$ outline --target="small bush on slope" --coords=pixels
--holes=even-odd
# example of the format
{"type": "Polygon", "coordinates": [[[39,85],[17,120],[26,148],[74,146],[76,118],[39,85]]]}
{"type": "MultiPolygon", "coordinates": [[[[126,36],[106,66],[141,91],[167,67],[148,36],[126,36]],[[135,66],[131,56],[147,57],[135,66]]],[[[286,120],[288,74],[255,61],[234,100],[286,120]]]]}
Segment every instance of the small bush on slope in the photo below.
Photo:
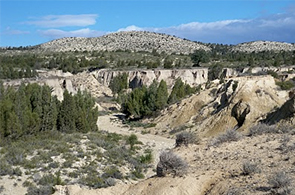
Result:
{"type": "Polygon", "coordinates": [[[242,137],[242,135],[240,133],[233,129],[229,129],[231,130],[227,130],[225,133],[221,134],[212,140],[211,141],[209,144],[209,146],[217,146],[225,142],[229,142],[236,141],[240,140],[242,137]]]}
{"type": "Polygon", "coordinates": [[[268,178],[268,182],[271,186],[276,192],[276,194],[283,194],[287,195],[292,194],[292,181],[290,177],[284,172],[276,172],[268,178]]]}
{"type": "Polygon", "coordinates": [[[242,174],[245,175],[251,175],[251,174],[260,172],[259,168],[258,168],[257,164],[253,163],[252,163],[249,161],[245,161],[242,165],[242,174]]]}
{"type": "Polygon", "coordinates": [[[186,174],[188,169],[188,165],[186,161],[185,161],[180,157],[175,154],[171,151],[167,151],[169,152],[162,152],[160,156],[160,160],[157,166],[157,176],[162,177],[167,175],[168,174],[172,174],[175,176],[182,176],[186,174]]]}
{"type": "Polygon", "coordinates": [[[199,140],[196,135],[197,134],[195,134],[191,132],[182,132],[176,135],[176,144],[175,142],[176,147],[180,147],[182,145],[188,146],[188,144],[196,144],[200,141],[199,140]]]}

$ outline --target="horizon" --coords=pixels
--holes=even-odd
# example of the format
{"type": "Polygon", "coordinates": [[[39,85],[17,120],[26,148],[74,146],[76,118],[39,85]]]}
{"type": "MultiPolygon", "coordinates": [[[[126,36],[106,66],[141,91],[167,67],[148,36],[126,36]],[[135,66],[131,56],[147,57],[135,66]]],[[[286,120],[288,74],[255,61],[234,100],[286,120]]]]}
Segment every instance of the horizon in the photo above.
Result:
{"type": "Polygon", "coordinates": [[[0,47],[7,47],[34,46],[62,38],[71,37],[99,37],[108,34],[123,31],[146,31],[165,34],[174,36],[192,41],[205,43],[234,45],[242,43],[258,41],[270,41],[290,43],[295,43],[295,1],[277,1],[255,0],[247,1],[243,0],[235,1],[224,1],[220,0],[210,1],[170,1],[166,0],[158,1],[147,1],[143,0],[139,1],[107,1],[103,0],[93,1],[70,0],[57,1],[53,0],[49,1],[32,0],[34,1],[1,0],[0,5],[0,47]]]}

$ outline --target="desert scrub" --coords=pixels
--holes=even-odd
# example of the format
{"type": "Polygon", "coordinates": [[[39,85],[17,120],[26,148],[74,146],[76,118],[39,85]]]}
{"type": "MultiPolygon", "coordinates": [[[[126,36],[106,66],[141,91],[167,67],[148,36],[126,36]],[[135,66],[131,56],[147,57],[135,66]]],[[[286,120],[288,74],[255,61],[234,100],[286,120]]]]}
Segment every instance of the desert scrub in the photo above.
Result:
{"type": "Polygon", "coordinates": [[[289,90],[293,88],[295,87],[293,86],[295,86],[293,81],[291,80],[287,80],[289,81],[278,81],[274,82],[277,83],[275,84],[279,86],[281,90],[289,90]]]}
{"type": "Polygon", "coordinates": [[[123,174],[121,173],[117,167],[113,166],[108,166],[110,167],[106,167],[104,170],[104,173],[102,175],[103,178],[110,178],[121,179],[123,178],[123,174]]]}
{"type": "Polygon", "coordinates": [[[42,176],[38,182],[39,185],[43,185],[44,186],[48,185],[52,186],[57,185],[63,185],[64,183],[61,178],[60,173],[61,172],[56,172],[55,175],[54,175],[50,173],[51,174],[46,174],[42,176]]]}
{"type": "Polygon", "coordinates": [[[249,131],[248,135],[251,136],[266,134],[285,134],[287,133],[292,134],[294,131],[293,127],[288,125],[282,125],[284,124],[278,125],[268,125],[264,123],[259,123],[256,125],[252,126],[249,130],[249,131]]]}
{"type": "Polygon", "coordinates": [[[174,176],[182,176],[186,174],[188,169],[188,165],[186,161],[185,161],[180,157],[175,154],[171,151],[165,151],[160,154],[160,160],[158,164],[157,165],[157,176],[162,177],[168,175],[166,174],[171,174],[174,176]]]}
{"type": "Polygon", "coordinates": [[[217,146],[223,143],[227,142],[231,142],[240,140],[242,138],[242,134],[240,134],[240,133],[233,129],[230,129],[228,130],[224,133],[219,135],[215,138],[210,141],[209,146],[217,146]]]}
{"type": "Polygon", "coordinates": [[[80,177],[79,182],[79,183],[83,185],[88,186],[95,189],[98,188],[107,187],[104,185],[104,181],[103,178],[100,177],[98,172],[94,171],[96,172],[90,172],[87,174],[80,177]]]}
{"type": "Polygon", "coordinates": [[[38,186],[40,187],[32,186],[28,187],[28,189],[26,195],[50,195],[54,193],[54,190],[52,186],[47,185],[45,186],[38,186]]]}
{"type": "Polygon", "coordinates": [[[13,168],[12,173],[14,175],[18,176],[22,176],[22,172],[20,168],[21,167],[15,167],[17,168],[13,168]]]}
{"type": "Polygon", "coordinates": [[[0,161],[0,176],[11,175],[13,172],[12,166],[6,161],[2,159],[0,161]]]}
{"type": "Polygon", "coordinates": [[[147,149],[143,152],[145,153],[139,157],[139,161],[144,164],[147,164],[152,163],[153,160],[152,151],[151,149],[147,149]]]}
{"type": "Polygon", "coordinates": [[[195,144],[199,143],[200,140],[199,139],[195,133],[191,132],[185,132],[187,131],[183,132],[182,132],[176,135],[176,141],[175,146],[178,147],[182,146],[183,145],[188,146],[190,144],[195,144]]]}
{"type": "Polygon", "coordinates": [[[284,172],[280,171],[273,174],[268,178],[268,182],[273,190],[277,193],[275,194],[282,194],[291,195],[292,193],[292,181],[291,177],[284,172]]]}
{"type": "Polygon", "coordinates": [[[260,169],[259,169],[257,164],[249,161],[245,161],[242,165],[242,175],[249,175],[257,173],[261,172],[260,171],[260,169]]]}
{"type": "Polygon", "coordinates": [[[134,145],[141,144],[143,143],[139,141],[137,136],[135,134],[131,134],[131,135],[127,137],[126,142],[126,143],[130,145],[130,150],[135,150],[139,148],[134,145]]]}

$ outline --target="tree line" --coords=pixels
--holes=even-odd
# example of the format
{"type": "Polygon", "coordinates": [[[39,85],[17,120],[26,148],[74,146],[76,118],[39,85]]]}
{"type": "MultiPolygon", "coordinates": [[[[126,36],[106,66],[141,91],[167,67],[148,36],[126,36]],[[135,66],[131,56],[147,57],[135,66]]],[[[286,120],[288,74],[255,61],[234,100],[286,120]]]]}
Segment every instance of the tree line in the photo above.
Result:
{"type": "Polygon", "coordinates": [[[41,86],[37,84],[22,84],[16,89],[12,86],[5,88],[1,82],[0,84],[0,140],[6,139],[15,140],[23,136],[28,135],[37,134],[46,131],[58,131],[66,133],[96,131],[97,127],[96,123],[98,115],[98,111],[95,107],[95,101],[88,93],[79,91],[76,95],[72,95],[66,89],[63,94],[64,98],[62,102],[59,101],[56,96],[52,96],[51,93],[52,89],[48,86],[41,86]]]}
{"type": "Polygon", "coordinates": [[[145,117],[154,116],[158,114],[160,110],[166,107],[167,105],[175,103],[180,100],[187,96],[193,94],[201,89],[198,87],[192,87],[188,84],[185,84],[179,77],[176,81],[169,95],[168,90],[167,84],[163,79],[159,83],[154,80],[150,86],[142,86],[134,89],[129,93],[127,93],[123,90],[128,88],[127,76],[123,74],[114,77],[110,84],[112,90],[113,88],[113,93],[119,93],[117,100],[121,105],[122,112],[126,115],[127,118],[140,119],[145,117]]]}

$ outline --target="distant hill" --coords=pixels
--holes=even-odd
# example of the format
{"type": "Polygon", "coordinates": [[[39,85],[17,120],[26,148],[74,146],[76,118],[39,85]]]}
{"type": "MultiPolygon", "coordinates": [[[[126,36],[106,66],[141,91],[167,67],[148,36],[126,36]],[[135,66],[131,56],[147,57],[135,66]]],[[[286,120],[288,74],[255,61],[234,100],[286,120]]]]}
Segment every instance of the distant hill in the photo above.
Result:
{"type": "Polygon", "coordinates": [[[108,34],[100,37],[88,38],[82,38],[74,37],[57,39],[43,44],[38,45],[37,49],[44,51],[53,51],[57,52],[64,51],[98,51],[103,50],[114,51],[119,50],[142,51],[147,51],[149,52],[156,51],[159,53],[164,52],[168,54],[174,53],[181,54],[179,53],[187,54],[192,53],[196,50],[200,50],[201,49],[207,51],[212,50],[204,44],[194,42],[169,35],[143,31],[130,31],[128,32],[120,32],[108,34]]]}
{"type": "Polygon", "coordinates": [[[233,46],[232,51],[249,52],[254,52],[271,51],[294,51],[295,49],[295,44],[286,43],[282,42],[264,41],[256,41],[252,42],[249,42],[243,43],[233,46]]]}

